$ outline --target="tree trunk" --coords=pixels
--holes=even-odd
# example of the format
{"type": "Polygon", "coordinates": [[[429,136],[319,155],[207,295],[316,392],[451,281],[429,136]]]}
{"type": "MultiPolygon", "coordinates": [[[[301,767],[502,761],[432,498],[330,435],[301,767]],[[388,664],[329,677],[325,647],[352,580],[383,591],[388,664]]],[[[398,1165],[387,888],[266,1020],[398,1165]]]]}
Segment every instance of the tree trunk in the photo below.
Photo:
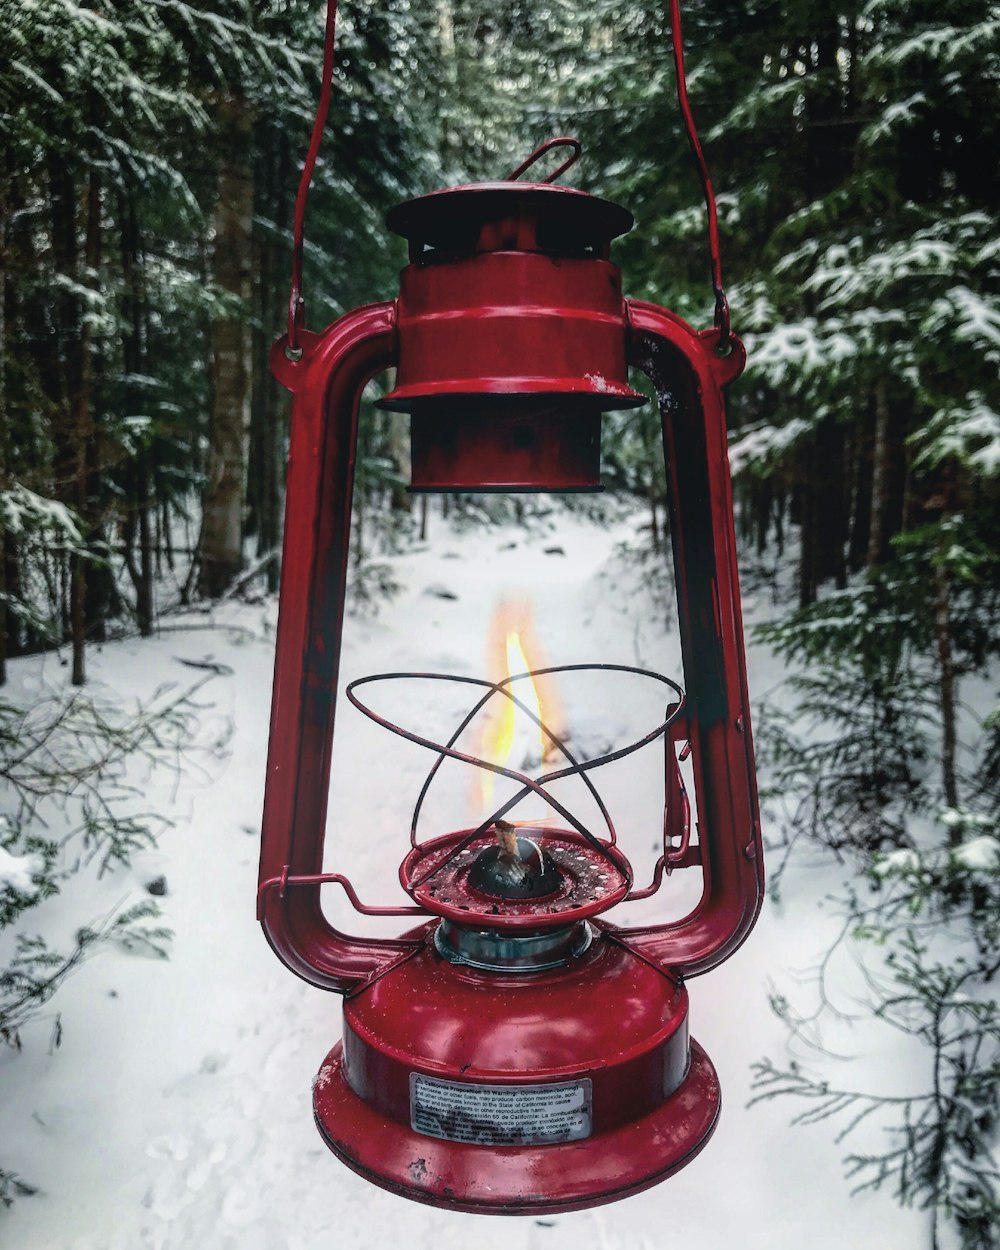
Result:
{"type": "MultiPolygon", "coordinates": [[[[0,492],[9,488],[7,446],[10,425],[7,397],[7,367],[8,353],[7,328],[8,288],[8,237],[9,188],[5,160],[0,171],[0,492]]],[[[6,570],[8,558],[8,536],[3,515],[0,511],[0,687],[6,684],[7,636],[8,626],[6,570]]]]}
{"type": "MultiPolygon", "coordinates": [[[[282,309],[287,300],[286,249],[276,247],[269,232],[260,232],[255,241],[254,286],[258,325],[252,335],[252,395],[248,466],[246,536],[256,536],[257,559],[270,555],[265,572],[269,591],[277,590],[280,568],[282,473],[284,461],[284,407],[269,368],[269,348],[281,325],[282,309]]],[[[260,154],[255,172],[255,197],[258,213],[273,220],[275,237],[283,238],[289,228],[291,163],[286,133],[270,124],[258,128],[256,147],[260,154]]]]}
{"type": "MultiPolygon", "coordinates": [[[[71,411],[70,422],[73,440],[76,445],[74,502],[83,530],[85,543],[91,540],[92,508],[90,498],[90,477],[94,439],[91,398],[92,394],[92,331],[90,318],[82,317],[78,341],[78,360],[73,372],[75,383],[70,395],[71,411]]],[[[85,682],[84,649],[88,631],[87,608],[87,569],[89,562],[83,554],[76,552],[70,556],[70,608],[73,660],[71,681],[80,686],[85,682]]],[[[86,229],[84,258],[88,276],[98,271],[101,255],[101,238],[102,189],[100,171],[92,167],[88,176],[86,229]]]]}
{"type": "MultiPolygon", "coordinates": [[[[128,513],[123,530],[124,557],[135,594],[135,617],[140,636],[149,637],[153,634],[154,613],[153,566],[151,558],[149,512],[152,507],[148,449],[142,444],[132,458],[128,474],[128,513]],[[137,539],[139,547],[137,560],[133,545],[137,539]]],[[[125,298],[125,329],[122,342],[126,379],[138,378],[146,372],[146,338],[144,316],[146,297],[143,274],[141,230],[133,194],[125,193],[120,202],[121,232],[121,257],[125,298]]],[[[142,393],[133,381],[127,380],[124,390],[126,414],[132,417],[142,411],[142,393]]]]}
{"type": "Polygon", "coordinates": [[[813,523],[816,529],[816,572],[818,581],[832,579],[839,590],[846,586],[846,572],[845,551],[848,533],[847,493],[845,479],[845,454],[843,426],[830,415],[822,420],[817,431],[816,461],[814,467],[813,489],[815,498],[815,509],[813,523]]]}
{"type": "Polygon", "coordinates": [[[873,474],[873,447],[875,431],[874,403],[873,403],[853,444],[853,482],[850,536],[848,550],[848,564],[851,572],[858,572],[866,566],[872,526],[873,474]]]}
{"type": "MultiPolygon", "coordinates": [[[[43,380],[52,403],[54,457],[53,472],[56,498],[82,518],[85,506],[85,424],[89,410],[89,333],[75,286],[79,281],[79,252],[77,236],[76,181],[63,153],[50,150],[48,160],[51,253],[55,271],[66,281],[53,298],[54,356],[52,372],[43,380]]],[[[69,557],[67,601],[64,606],[71,646],[71,682],[77,686],[85,683],[85,621],[82,571],[78,571],[78,557],[69,557]]]]}
{"type": "Polygon", "coordinates": [[[886,395],[886,383],[881,377],[876,383],[874,396],[875,419],[872,458],[872,476],[869,537],[867,552],[867,565],[872,566],[880,563],[885,545],[883,539],[883,522],[885,514],[885,500],[887,487],[889,446],[889,408],[886,395]]]}
{"type": "MultiPolygon", "coordinates": [[[[951,543],[951,528],[948,520],[960,511],[961,506],[954,467],[946,462],[943,467],[940,497],[942,512],[938,519],[939,533],[937,560],[934,570],[934,635],[938,674],[938,698],[942,729],[942,781],[946,805],[956,810],[960,803],[956,763],[957,743],[956,677],[951,634],[951,582],[947,561],[947,550],[951,543]]],[[[949,844],[954,847],[961,842],[961,828],[953,822],[949,827],[949,844]]],[[[938,499],[932,497],[924,511],[933,512],[938,499]]]]}
{"type": "Polygon", "coordinates": [[[393,481],[391,488],[391,507],[394,512],[412,512],[413,497],[407,488],[411,475],[411,458],[409,428],[409,421],[405,415],[386,412],[387,424],[387,445],[390,458],[399,476],[400,481],[393,481]]]}
{"type": "Polygon", "coordinates": [[[215,319],[211,331],[213,397],[208,479],[204,500],[199,553],[200,569],[198,585],[200,593],[214,599],[226,592],[242,567],[242,521],[250,392],[249,341],[246,312],[250,291],[249,277],[253,207],[253,176],[248,161],[252,116],[246,101],[227,97],[220,102],[219,119],[226,141],[226,151],[219,174],[215,216],[214,281],[219,288],[235,297],[239,307],[215,319]]]}
{"type": "Polygon", "coordinates": [[[815,494],[814,486],[816,459],[815,437],[804,442],[800,458],[801,476],[797,492],[797,507],[800,536],[799,571],[799,605],[802,609],[815,601],[818,587],[815,494]]]}
{"type": "MultiPolygon", "coordinates": [[[[942,720],[942,776],[946,805],[955,810],[959,804],[956,766],[957,729],[956,724],[955,674],[951,642],[950,598],[950,581],[943,559],[935,570],[935,601],[934,624],[938,671],[939,703],[942,720]]],[[[949,839],[953,846],[961,840],[960,830],[954,825],[949,828],[949,839]]]]}
{"type": "Polygon", "coordinates": [[[875,436],[873,454],[871,525],[868,549],[868,565],[884,564],[892,555],[892,539],[903,527],[908,466],[906,445],[907,423],[906,412],[900,404],[890,404],[884,379],[878,379],[875,391],[875,436]]]}

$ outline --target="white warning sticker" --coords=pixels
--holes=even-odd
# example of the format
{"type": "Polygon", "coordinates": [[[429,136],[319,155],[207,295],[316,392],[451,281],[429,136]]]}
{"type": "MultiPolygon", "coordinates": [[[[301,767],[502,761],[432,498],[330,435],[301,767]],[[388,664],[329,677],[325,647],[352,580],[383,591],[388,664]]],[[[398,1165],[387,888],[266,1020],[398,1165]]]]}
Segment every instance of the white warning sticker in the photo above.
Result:
{"type": "Polygon", "coordinates": [[[570,1082],[523,1085],[488,1085],[449,1081],[410,1073],[411,1126],[416,1131],[429,1136],[462,1143],[501,1146],[552,1144],[586,1139],[592,1132],[592,1082],[587,1078],[570,1082]]]}

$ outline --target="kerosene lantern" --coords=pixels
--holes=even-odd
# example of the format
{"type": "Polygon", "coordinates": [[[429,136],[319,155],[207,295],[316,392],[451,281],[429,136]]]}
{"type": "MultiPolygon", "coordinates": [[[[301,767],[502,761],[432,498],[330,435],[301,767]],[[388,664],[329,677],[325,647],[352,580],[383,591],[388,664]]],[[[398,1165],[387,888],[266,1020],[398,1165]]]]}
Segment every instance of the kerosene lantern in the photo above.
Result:
{"type": "MultiPolygon", "coordinates": [[[[280,608],[258,899],[259,920],[277,956],[308,982],[345,995],[343,1037],[325,1058],[313,1087],[316,1124],[331,1150],[354,1171],[399,1195],[462,1211],[510,1214],[580,1209],[639,1192],[685,1165],[706,1144],[719,1115],[720,1089],[711,1060],[689,1034],[685,978],[714,968],[740,945],[756,920],[762,894],[762,857],[745,674],[723,391],[742,371],[745,353],[724,324],[699,333],[667,308],[625,299],[609,246],[633,224],[627,209],[552,181],[523,181],[538,152],[506,180],[448,188],[397,206],[387,223],[410,248],[398,298],[348,312],[319,335],[300,328],[295,288],[290,332],[271,353],[274,372],[293,397],[280,608]],[[463,681],[473,699],[469,714],[445,742],[386,721],[368,705],[369,687],[394,675],[364,677],[342,692],[356,708],[434,754],[431,775],[446,758],[505,775],[518,784],[513,797],[472,828],[401,837],[399,880],[412,902],[401,908],[365,906],[344,874],[323,870],[324,837],[346,586],[356,430],[362,389],[381,370],[397,369],[385,405],[411,414],[412,489],[424,491],[585,491],[599,489],[601,413],[646,402],[628,381],[629,365],[652,380],[661,412],[685,692],[664,676],[641,674],[664,687],[666,716],[642,738],[596,760],[577,758],[569,743],[542,723],[553,752],[538,776],[472,756],[458,745],[463,728],[492,700],[524,706],[517,673],[498,681],[467,674],[406,674],[410,679],[463,681]],[[611,821],[597,834],[552,794],[551,782],[575,774],[589,785],[594,768],[658,737],[665,741],[663,843],[650,886],[638,888],[611,821]],[[683,920],[629,927],[618,920],[628,902],[654,894],[675,869],[702,872],[701,901],[683,920]],[[320,903],[321,886],[338,881],[360,913],[410,917],[392,940],[352,937],[333,928],[320,903]],[[537,827],[515,821],[517,800],[532,791],[545,797],[558,817],[537,827]],[[697,824],[693,827],[677,752],[691,756],[697,824]]],[[[561,666],[637,673],[625,664],[561,666]]]]}

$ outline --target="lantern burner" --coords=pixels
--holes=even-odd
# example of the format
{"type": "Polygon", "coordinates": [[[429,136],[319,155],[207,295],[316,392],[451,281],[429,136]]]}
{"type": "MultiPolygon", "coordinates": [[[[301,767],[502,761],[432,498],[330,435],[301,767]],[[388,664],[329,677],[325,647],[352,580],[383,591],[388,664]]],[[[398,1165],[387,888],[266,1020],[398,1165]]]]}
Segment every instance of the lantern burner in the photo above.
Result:
{"type": "Polygon", "coordinates": [[[539,898],[551,895],[560,888],[562,880],[559,870],[549,854],[533,839],[519,836],[515,825],[500,819],[495,824],[497,844],[478,852],[469,874],[469,883],[471,887],[492,898],[505,899],[539,898]]]}
{"type": "Polygon", "coordinates": [[[517,867],[504,868],[496,840],[475,830],[456,832],[420,845],[409,852],[401,867],[400,876],[405,889],[422,908],[461,924],[477,924],[508,932],[531,932],[563,926],[601,913],[626,897],[632,884],[632,870],[626,858],[616,846],[593,837],[592,843],[572,829],[548,828],[528,825],[519,827],[518,844],[537,846],[544,839],[543,863],[550,865],[538,880],[539,886],[553,884],[545,893],[518,892],[506,884],[518,871],[517,867]]]}

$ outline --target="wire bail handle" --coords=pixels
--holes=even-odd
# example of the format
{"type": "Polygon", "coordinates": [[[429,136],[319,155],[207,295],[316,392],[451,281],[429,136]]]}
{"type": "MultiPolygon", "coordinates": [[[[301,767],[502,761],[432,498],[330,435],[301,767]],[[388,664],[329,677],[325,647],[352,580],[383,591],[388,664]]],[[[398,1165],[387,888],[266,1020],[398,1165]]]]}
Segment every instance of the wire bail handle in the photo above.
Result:
{"type": "Polygon", "coordinates": [[[305,301],[302,294],[302,281],[305,211],[312,178],[326,123],[332,93],[337,0],[327,0],[324,39],[324,50],[320,96],[309,144],[296,196],[293,227],[292,273],[288,310],[288,324],[285,354],[291,360],[299,359],[303,352],[298,332],[305,327],[305,301]]]}
{"type": "Polygon", "coordinates": [[[698,135],[688,96],[684,60],[680,0],[670,0],[671,36],[677,83],[677,97],[689,145],[700,175],[707,211],[711,278],[715,299],[714,323],[719,332],[717,350],[724,354],[729,351],[732,337],[729,304],[723,287],[720,244],[716,200],[707,164],[698,135]]]}
{"type": "MultiPolygon", "coordinates": [[[[312,178],[327,118],[332,93],[337,0],[327,0],[321,91],[308,149],[295,201],[293,232],[292,273],[288,310],[288,326],[285,352],[289,359],[298,360],[303,353],[299,335],[305,324],[305,302],[302,292],[305,211],[312,178]]],[[[688,98],[683,52],[680,0],[670,0],[671,36],[677,79],[677,96],[690,148],[700,174],[707,210],[711,277],[715,300],[714,322],[719,334],[717,350],[727,352],[731,342],[730,310],[723,286],[716,200],[688,98]]],[[[576,138],[560,136],[543,143],[507,177],[506,181],[515,181],[543,155],[554,147],[570,147],[571,155],[544,179],[543,183],[552,183],[581,157],[582,147],[576,138]]]]}

